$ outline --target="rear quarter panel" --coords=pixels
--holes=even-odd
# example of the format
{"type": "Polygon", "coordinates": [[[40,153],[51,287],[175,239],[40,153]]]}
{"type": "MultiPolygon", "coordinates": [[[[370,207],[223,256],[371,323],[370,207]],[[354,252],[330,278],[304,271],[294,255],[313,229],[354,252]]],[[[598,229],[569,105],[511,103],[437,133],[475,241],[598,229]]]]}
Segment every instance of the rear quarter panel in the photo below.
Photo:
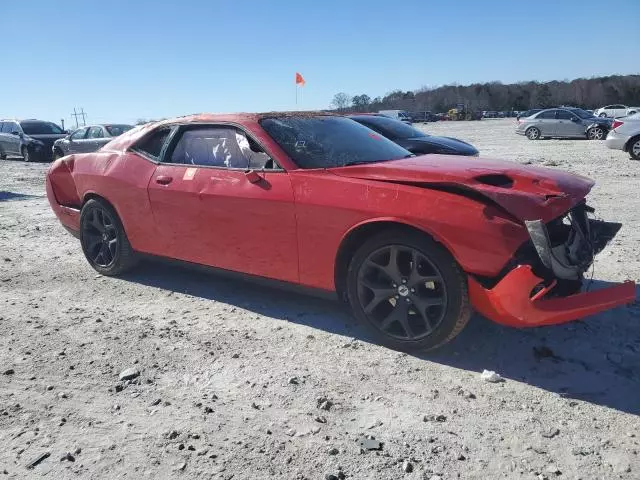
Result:
{"type": "Polygon", "coordinates": [[[151,211],[147,188],[150,179],[156,168],[156,164],[130,152],[121,153],[108,151],[81,155],[75,155],[71,174],[79,196],[83,203],[93,194],[104,198],[113,205],[123,224],[132,247],[137,251],[158,254],[162,251],[162,246],[158,244],[156,228],[151,211]]]}
{"type": "Polygon", "coordinates": [[[351,231],[361,225],[372,222],[391,221],[411,226],[428,233],[447,248],[465,271],[481,275],[495,276],[509,260],[515,251],[528,237],[523,227],[498,215],[497,210],[463,196],[413,186],[341,177],[326,171],[297,170],[290,172],[295,198],[298,229],[300,282],[304,285],[325,289],[334,289],[334,270],[336,255],[341,243],[351,231]]]}

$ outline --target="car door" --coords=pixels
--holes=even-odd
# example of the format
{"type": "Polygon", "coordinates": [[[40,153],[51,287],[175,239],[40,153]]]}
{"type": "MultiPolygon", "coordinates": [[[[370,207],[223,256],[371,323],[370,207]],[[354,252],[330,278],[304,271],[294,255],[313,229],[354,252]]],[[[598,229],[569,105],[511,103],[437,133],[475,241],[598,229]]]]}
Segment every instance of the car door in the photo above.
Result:
{"type": "Polygon", "coordinates": [[[553,136],[557,135],[557,129],[556,110],[554,109],[544,111],[540,112],[535,118],[535,126],[540,129],[541,136],[553,136]]]}
{"type": "Polygon", "coordinates": [[[618,117],[625,116],[627,112],[626,113],[627,110],[625,105],[615,105],[615,112],[613,116],[614,118],[618,117]]]}
{"type": "Polygon", "coordinates": [[[104,144],[102,142],[106,135],[103,128],[100,126],[91,126],[88,130],[86,138],[82,143],[82,148],[85,153],[93,152],[97,150],[104,144]]]}
{"type": "Polygon", "coordinates": [[[7,139],[8,149],[7,154],[15,155],[18,156],[22,155],[22,138],[23,134],[21,128],[17,122],[10,121],[6,124],[5,128],[7,132],[7,139]]]}
{"type": "Polygon", "coordinates": [[[88,131],[88,127],[82,127],[73,132],[69,137],[67,142],[65,154],[71,154],[82,153],[84,147],[83,142],[85,141],[86,135],[88,131]]]}
{"type": "Polygon", "coordinates": [[[584,127],[580,119],[570,111],[566,110],[558,109],[556,117],[557,119],[557,136],[568,138],[584,137],[585,133],[584,127]]]}
{"type": "Polygon", "coordinates": [[[248,169],[252,167],[274,165],[270,158],[246,132],[234,126],[216,124],[179,127],[162,155],[162,159],[150,181],[148,188],[154,219],[163,236],[167,256],[208,266],[291,282],[298,282],[298,257],[295,210],[292,187],[288,173],[278,168],[248,169]]]}

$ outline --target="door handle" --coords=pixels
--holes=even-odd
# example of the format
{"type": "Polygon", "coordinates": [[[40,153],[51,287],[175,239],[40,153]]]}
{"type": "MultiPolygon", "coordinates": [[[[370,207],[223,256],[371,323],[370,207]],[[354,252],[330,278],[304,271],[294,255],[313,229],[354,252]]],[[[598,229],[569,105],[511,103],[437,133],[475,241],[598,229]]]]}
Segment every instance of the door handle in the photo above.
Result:
{"type": "Polygon", "coordinates": [[[157,183],[161,185],[167,185],[171,183],[173,179],[173,178],[169,176],[159,175],[161,176],[157,176],[155,180],[156,182],[157,183]]]}

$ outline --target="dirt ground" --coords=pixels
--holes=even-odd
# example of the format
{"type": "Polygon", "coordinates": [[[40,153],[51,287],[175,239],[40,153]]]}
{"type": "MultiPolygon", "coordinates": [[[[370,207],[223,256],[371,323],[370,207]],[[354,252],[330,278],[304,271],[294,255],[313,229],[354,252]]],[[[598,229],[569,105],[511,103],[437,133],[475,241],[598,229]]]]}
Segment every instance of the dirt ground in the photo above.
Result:
{"type": "MultiPolygon", "coordinates": [[[[640,309],[637,304],[563,326],[523,330],[504,328],[476,316],[459,338],[434,354],[411,356],[376,345],[364,329],[334,303],[149,262],[123,278],[100,277],[86,263],[78,242],[61,227],[48,206],[42,185],[47,165],[0,160],[0,478],[69,478],[336,479],[597,479],[640,479],[640,309]],[[484,369],[497,371],[506,381],[492,384],[480,379],[484,369]],[[118,374],[133,367],[140,375],[120,382],[118,374]],[[358,440],[371,435],[382,444],[360,447],[358,440]]],[[[589,200],[602,218],[624,222],[624,228],[595,262],[594,284],[640,278],[640,196],[637,189],[640,164],[598,142],[566,140],[530,141],[514,134],[514,120],[487,120],[478,122],[443,122],[422,127],[432,133],[466,139],[478,147],[482,155],[547,165],[590,176],[598,182],[589,200]]]]}

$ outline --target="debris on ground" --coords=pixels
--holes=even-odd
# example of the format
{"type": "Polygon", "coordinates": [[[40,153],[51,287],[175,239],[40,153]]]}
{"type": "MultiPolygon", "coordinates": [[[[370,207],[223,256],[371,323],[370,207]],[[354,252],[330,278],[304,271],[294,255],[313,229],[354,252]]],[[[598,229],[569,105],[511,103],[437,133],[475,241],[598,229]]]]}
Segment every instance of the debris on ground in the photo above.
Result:
{"type": "Polygon", "coordinates": [[[49,452],[43,452],[37,456],[27,463],[26,467],[29,469],[33,468],[39,464],[44,460],[50,456],[52,454],[49,452]]]}
{"type": "Polygon", "coordinates": [[[494,371],[484,370],[483,371],[481,375],[481,379],[487,382],[492,383],[496,383],[503,382],[504,380],[501,376],[494,371]]]}
{"type": "Polygon", "coordinates": [[[131,367],[124,370],[119,374],[119,380],[122,381],[131,380],[139,376],[141,374],[140,373],[139,369],[135,367],[131,367]]]}
{"type": "Polygon", "coordinates": [[[541,435],[546,438],[552,438],[556,436],[560,433],[560,429],[553,427],[548,427],[543,430],[542,429],[541,435]]]}
{"type": "Polygon", "coordinates": [[[371,436],[363,436],[358,439],[357,442],[361,449],[366,450],[382,450],[383,444],[371,436]]]}

